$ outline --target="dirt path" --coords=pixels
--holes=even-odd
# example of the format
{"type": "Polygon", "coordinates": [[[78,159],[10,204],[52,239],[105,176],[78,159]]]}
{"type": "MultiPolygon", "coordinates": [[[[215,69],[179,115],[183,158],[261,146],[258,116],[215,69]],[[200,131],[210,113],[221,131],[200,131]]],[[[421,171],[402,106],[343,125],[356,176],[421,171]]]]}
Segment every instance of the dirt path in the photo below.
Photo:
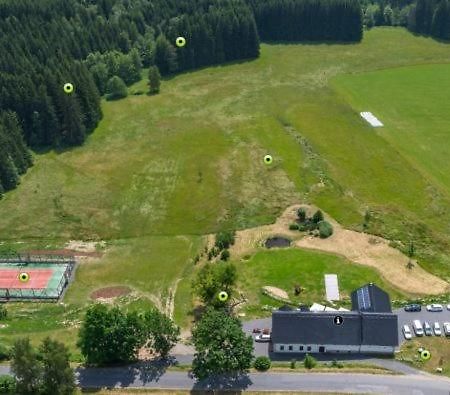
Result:
{"type": "Polygon", "coordinates": [[[232,255],[240,257],[253,252],[263,243],[266,238],[276,235],[289,237],[294,240],[293,245],[300,248],[319,250],[340,255],[355,263],[372,267],[378,270],[382,277],[396,288],[408,294],[415,294],[419,295],[426,294],[441,294],[450,291],[450,285],[443,280],[429,273],[416,264],[412,270],[406,268],[408,258],[398,250],[389,246],[389,242],[382,238],[345,229],[331,217],[324,212],[325,218],[334,226],[334,233],[329,239],[323,239],[307,236],[302,237],[298,231],[289,231],[288,226],[296,219],[296,212],[299,207],[305,207],[309,213],[318,209],[314,206],[296,205],[287,208],[275,224],[258,227],[237,232],[235,245],[231,250],[232,255]]]}

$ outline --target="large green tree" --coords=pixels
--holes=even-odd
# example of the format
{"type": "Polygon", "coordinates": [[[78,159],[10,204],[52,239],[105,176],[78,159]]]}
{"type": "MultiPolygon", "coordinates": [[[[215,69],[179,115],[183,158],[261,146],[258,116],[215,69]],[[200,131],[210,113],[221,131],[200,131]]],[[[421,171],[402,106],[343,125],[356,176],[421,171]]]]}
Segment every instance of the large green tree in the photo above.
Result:
{"type": "Polygon", "coordinates": [[[219,308],[227,306],[230,300],[233,295],[237,279],[237,271],[235,265],[231,263],[224,263],[214,264],[208,263],[203,267],[201,268],[192,284],[193,291],[201,300],[205,305],[219,308]],[[219,300],[219,292],[226,292],[228,295],[228,300],[224,301],[219,300]]]}
{"type": "Polygon", "coordinates": [[[11,359],[11,370],[16,378],[16,389],[19,394],[28,395],[28,394],[33,395],[38,394],[40,390],[42,381],[42,366],[39,360],[38,355],[31,345],[29,338],[24,338],[16,340],[12,348],[11,359]]]}
{"type": "Polygon", "coordinates": [[[208,309],[201,319],[195,326],[192,332],[193,343],[195,347],[196,351],[192,365],[193,374],[199,379],[203,379],[212,375],[227,374],[241,374],[246,372],[251,366],[253,355],[253,340],[243,332],[242,325],[238,319],[227,314],[220,310],[208,309]]]}
{"type": "Polygon", "coordinates": [[[79,336],[78,345],[88,364],[103,365],[118,363],[124,363],[132,361],[136,358],[137,352],[146,342],[145,332],[142,321],[136,313],[124,313],[117,306],[109,310],[107,306],[100,304],[95,304],[88,309],[86,313],[85,319],[79,332],[79,336]]]}
{"type": "Polygon", "coordinates": [[[42,362],[43,367],[42,388],[42,393],[50,395],[69,395],[75,392],[75,378],[73,369],[70,366],[69,359],[70,355],[66,346],[62,343],[52,340],[48,337],[43,340],[39,350],[41,363],[42,362]]]}
{"type": "Polygon", "coordinates": [[[170,318],[156,309],[153,309],[144,314],[144,322],[147,339],[147,347],[160,354],[161,357],[166,357],[179,339],[180,330],[170,318]]]}

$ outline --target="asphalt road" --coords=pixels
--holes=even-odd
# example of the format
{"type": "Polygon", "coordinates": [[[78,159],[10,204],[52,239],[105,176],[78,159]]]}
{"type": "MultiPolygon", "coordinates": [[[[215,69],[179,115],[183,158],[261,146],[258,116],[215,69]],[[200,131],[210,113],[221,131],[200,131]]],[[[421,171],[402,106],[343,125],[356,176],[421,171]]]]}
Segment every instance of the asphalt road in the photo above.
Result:
{"type": "MultiPolygon", "coordinates": [[[[450,395],[450,379],[422,373],[417,375],[413,370],[405,375],[384,375],[333,373],[256,373],[232,377],[212,378],[198,382],[187,372],[167,371],[170,361],[158,363],[143,363],[127,367],[105,368],[79,368],[76,373],[78,385],[83,388],[142,388],[174,390],[178,389],[193,390],[233,390],[242,391],[246,390],[261,391],[294,391],[359,393],[432,395],[450,395]]],[[[9,366],[3,365],[0,368],[0,374],[9,374],[9,366]]],[[[385,361],[390,364],[396,361],[385,361]]]]}
{"type": "MultiPolygon", "coordinates": [[[[77,376],[78,384],[83,388],[141,388],[175,390],[210,390],[214,389],[221,390],[284,391],[333,392],[356,393],[365,393],[411,395],[450,395],[450,379],[428,375],[404,375],[406,376],[333,373],[257,373],[235,377],[209,379],[197,383],[187,372],[165,371],[164,367],[150,367],[142,365],[133,367],[98,369],[91,368],[77,370],[77,376]]],[[[0,366],[0,374],[5,374],[9,372],[9,368],[5,366],[0,366]]]]}
{"type": "Polygon", "coordinates": [[[150,388],[202,390],[217,389],[221,390],[286,391],[290,390],[303,391],[327,391],[351,393],[358,393],[434,395],[450,395],[450,379],[414,375],[402,376],[334,373],[335,374],[315,373],[300,374],[290,373],[259,373],[227,378],[209,379],[201,382],[197,382],[185,372],[166,372],[161,375],[154,376],[155,372],[138,369],[111,369],[105,370],[89,369],[79,371],[78,376],[79,384],[83,387],[112,387],[116,388],[127,387],[135,388],[140,387],[150,388]]]}

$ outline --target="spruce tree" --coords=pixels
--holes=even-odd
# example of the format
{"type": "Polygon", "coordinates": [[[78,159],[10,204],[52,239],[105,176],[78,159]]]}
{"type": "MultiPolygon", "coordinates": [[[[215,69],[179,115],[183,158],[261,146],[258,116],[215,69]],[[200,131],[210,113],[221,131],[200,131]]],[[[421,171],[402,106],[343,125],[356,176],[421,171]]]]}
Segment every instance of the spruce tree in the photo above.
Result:
{"type": "Polygon", "coordinates": [[[149,90],[151,94],[158,94],[160,91],[161,80],[161,76],[157,66],[150,66],[148,75],[149,81],[149,85],[150,89],[149,90]]]}

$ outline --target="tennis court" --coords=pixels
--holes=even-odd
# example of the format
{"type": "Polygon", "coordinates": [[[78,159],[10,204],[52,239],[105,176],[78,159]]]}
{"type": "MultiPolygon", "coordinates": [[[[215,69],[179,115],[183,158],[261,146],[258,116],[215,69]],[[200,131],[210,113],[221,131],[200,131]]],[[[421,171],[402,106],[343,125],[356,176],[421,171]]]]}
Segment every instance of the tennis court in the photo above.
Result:
{"type": "Polygon", "coordinates": [[[74,266],[75,262],[74,258],[60,257],[20,257],[10,258],[0,258],[0,299],[6,300],[17,299],[58,299],[69,282],[74,266]]]}

